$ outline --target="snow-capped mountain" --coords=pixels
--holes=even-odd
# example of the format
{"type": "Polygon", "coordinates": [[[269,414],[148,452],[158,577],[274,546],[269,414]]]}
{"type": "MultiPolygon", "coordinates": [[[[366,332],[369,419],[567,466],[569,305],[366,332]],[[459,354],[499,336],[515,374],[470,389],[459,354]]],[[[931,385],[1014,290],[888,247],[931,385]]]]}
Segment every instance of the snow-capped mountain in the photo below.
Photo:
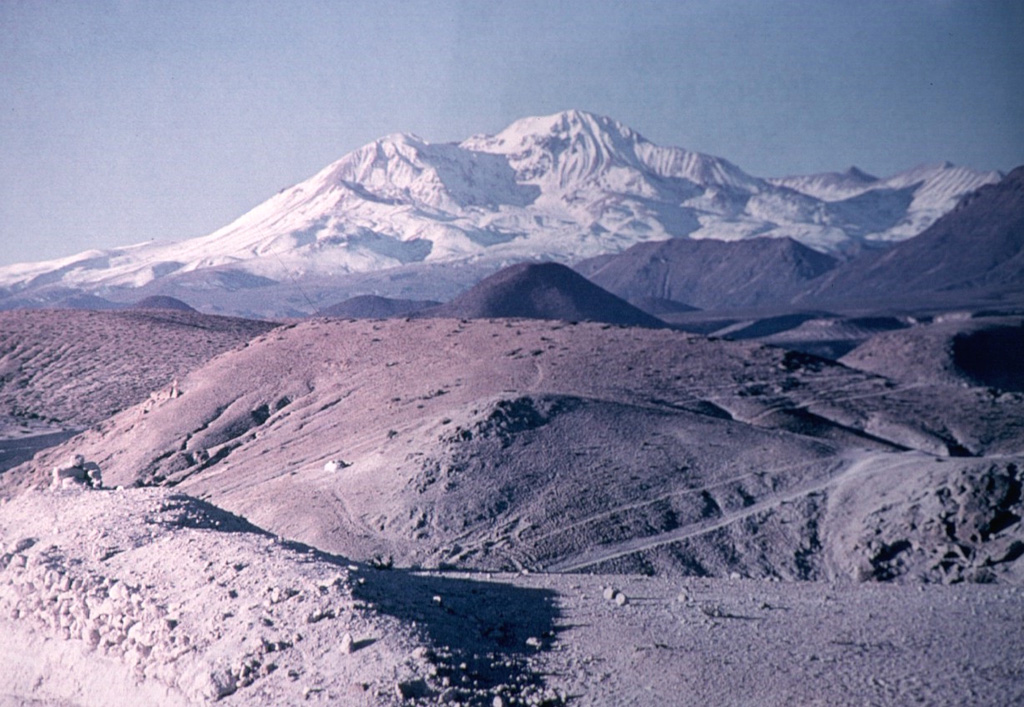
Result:
{"type": "Polygon", "coordinates": [[[474,136],[459,144],[433,144],[405,133],[384,137],[345,156],[307,180],[281,192],[232,223],[207,236],[174,243],[151,243],[83,254],[59,260],[0,268],[0,285],[9,297],[44,288],[69,288],[102,294],[159,282],[175,282],[205,271],[229,274],[235,286],[376,271],[412,263],[500,263],[540,259],[568,262],[624,249],[639,242],[676,238],[736,240],[754,237],[790,237],[820,251],[841,251],[858,242],[901,240],[917,234],[953,206],[961,195],[1000,178],[999,172],[980,172],[947,164],[919,168],[882,180],[857,172],[769,180],[753,177],[725,159],[652,143],[617,121],[578,111],[569,111],[549,116],[520,119],[495,136],[474,136]]]}
{"type": "MultiPolygon", "coordinates": [[[[835,214],[850,213],[851,220],[864,219],[864,212],[873,206],[882,218],[896,217],[899,221],[886,228],[860,235],[854,228],[850,234],[875,241],[900,241],[917,235],[955,207],[964,194],[974,191],[982,186],[999,181],[1003,176],[998,172],[982,172],[945,162],[937,165],[927,165],[901,172],[885,179],[880,179],[853,167],[841,174],[833,173],[767,180],[777,186],[782,186],[831,204],[835,214]]],[[[870,216],[864,222],[872,222],[870,216]]]]}

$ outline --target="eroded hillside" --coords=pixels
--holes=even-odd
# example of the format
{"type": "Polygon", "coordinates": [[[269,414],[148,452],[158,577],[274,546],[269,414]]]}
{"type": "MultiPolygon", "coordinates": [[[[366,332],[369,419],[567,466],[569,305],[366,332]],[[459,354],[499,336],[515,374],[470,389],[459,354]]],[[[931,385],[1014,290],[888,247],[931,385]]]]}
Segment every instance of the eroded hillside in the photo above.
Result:
{"type": "Polygon", "coordinates": [[[135,406],[4,478],[5,494],[46,479],[47,470],[74,450],[102,466],[107,484],[166,484],[230,510],[275,533],[350,557],[405,566],[452,566],[461,568],[587,570],[814,579],[832,576],[933,581],[990,580],[1017,574],[1020,498],[997,489],[1019,488],[1024,434],[1014,421],[1024,418],[1022,396],[945,383],[904,383],[812,357],[758,344],[712,340],[675,332],[523,320],[438,321],[312,321],[271,331],[239,350],[213,360],[180,381],[181,396],[135,406]],[[922,479],[934,490],[991,472],[1001,480],[967,511],[953,503],[951,513],[1001,516],[988,533],[912,534],[913,519],[885,515],[881,546],[866,526],[893,502],[872,491],[880,478],[922,479]],[[862,489],[837,512],[833,502],[838,489],[862,489]],[[999,454],[996,472],[977,458],[999,454]]]}
{"type": "Polygon", "coordinates": [[[119,312],[102,312],[79,310],[17,310],[0,312],[0,417],[27,420],[42,419],[70,427],[86,427],[146,398],[149,394],[179,378],[216,355],[241,344],[277,325],[271,323],[164,309],[153,309],[119,312]]]}

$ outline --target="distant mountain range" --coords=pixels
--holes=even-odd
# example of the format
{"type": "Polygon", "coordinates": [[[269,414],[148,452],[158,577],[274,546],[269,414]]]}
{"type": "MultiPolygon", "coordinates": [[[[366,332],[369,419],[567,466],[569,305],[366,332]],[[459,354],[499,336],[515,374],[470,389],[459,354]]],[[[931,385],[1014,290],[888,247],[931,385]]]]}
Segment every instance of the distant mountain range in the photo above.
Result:
{"type": "MultiPolygon", "coordinates": [[[[594,283],[636,304],[647,298],[658,298],[710,309],[774,306],[793,306],[810,309],[826,305],[889,307],[952,304],[985,299],[996,304],[1006,297],[1024,305],[1024,167],[1015,169],[998,183],[982,187],[916,237],[845,260],[820,253],[790,239],[754,239],[736,242],[672,240],[634,245],[623,252],[581,261],[576,267],[594,283]]],[[[837,189],[836,182],[824,180],[817,187],[837,189]]]]}
{"type": "Polygon", "coordinates": [[[958,206],[916,237],[899,243],[888,249],[870,253],[846,263],[819,279],[798,301],[842,301],[955,297],[962,293],[990,293],[995,296],[1024,293],[1024,167],[1018,167],[997,184],[985,186],[964,198],[958,206]]]}
{"type": "MultiPolygon", "coordinates": [[[[383,294],[411,299],[446,299],[507,263],[547,260],[570,264],[656,241],[671,240],[680,249],[711,240],[732,242],[768,238],[793,240],[782,248],[820,269],[821,258],[841,257],[915,236],[952,209],[963,195],[1000,180],[1003,175],[944,164],[918,168],[880,180],[854,168],[844,173],[768,179],[751,176],[727,160],[674,147],[657,146],[615,120],[574,110],[548,116],[521,119],[494,136],[474,136],[458,144],[432,144],[410,135],[391,135],[350,153],[307,180],[280,193],[223,228],[207,236],[175,243],[148,243],[105,251],[92,251],[59,260],[0,268],[0,307],[53,305],[86,295],[128,302],[150,295],[174,296],[205,310],[274,316],[302,314],[355,294],[383,294]]],[[[714,259],[717,244],[703,246],[698,257],[714,259]]]]}

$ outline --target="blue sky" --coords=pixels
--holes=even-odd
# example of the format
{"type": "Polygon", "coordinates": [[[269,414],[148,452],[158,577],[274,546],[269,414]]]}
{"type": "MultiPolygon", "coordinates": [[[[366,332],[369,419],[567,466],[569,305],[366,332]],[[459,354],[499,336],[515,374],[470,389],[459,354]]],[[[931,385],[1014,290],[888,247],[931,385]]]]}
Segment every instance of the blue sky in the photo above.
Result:
{"type": "Polygon", "coordinates": [[[57,257],[95,248],[200,236],[224,225],[284,187],[304,179],[352,149],[391,132],[413,132],[432,142],[458,141],[475,133],[495,133],[516,118],[578,108],[617,118],[653,141],[723,156],[756,176],[774,176],[844,169],[853,164],[879,176],[942,159],[978,168],[1006,170],[1024,162],[1024,8],[1020,0],[825,0],[509,1],[241,2],[0,0],[0,264],[57,257]]]}

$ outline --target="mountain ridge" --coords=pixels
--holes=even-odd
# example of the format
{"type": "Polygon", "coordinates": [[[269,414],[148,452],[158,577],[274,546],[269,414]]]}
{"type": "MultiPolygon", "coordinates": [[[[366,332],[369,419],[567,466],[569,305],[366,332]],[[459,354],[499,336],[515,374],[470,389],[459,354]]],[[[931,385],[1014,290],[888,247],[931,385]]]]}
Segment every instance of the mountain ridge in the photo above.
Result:
{"type": "MultiPolygon", "coordinates": [[[[957,206],[918,235],[885,248],[872,248],[844,260],[820,253],[790,239],[752,239],[735,242],[672,240],[637,244],[620,253],[603,255],[576,263],[575,268],[597,284],[633,303],[651,297],[678,301],[705,309],[768,307],[866,306],[884,309],[894,306],[961,306],[971,301],[1017,301],[1024,293],[1024,167],[1018,167],[998,183],[986,185],[963,198],[957,206]]],[[[842,175],[828,175],[811,186],[826,188],[846,178],[842,175]]]]}
{"type": "Polygon", "coordinates": [[[493,136],[476,135],[458,143],[432,143],[404,133],[383,137],[347,154],[304,181],[284,190],[210,235],[173,243],[146,243],[103,251],[89,251],[59,260],[0,267],[0,302],[46,302],[61,287],[116,300],[138,299],[126,293],[136,290],[194,301],[194,293],[298,283],[308,278],[337,278],[416,265],[493,263],[495,268],[523,260],[549,260],[565,263],[623,250],[638,243],[673,238],[733,241],[764,237],[789,237],[822,252],[840,252],[914,236],[954,206],[957,198],[1001,175],[945,165],[917,168],[875,182],[860,172],[846,177],[860,184],[844,198],[814,190],[823,177],[779,180],[755,178],[724,158],[655,144],[614,119],[575,110],[518,120],[493,136]]]}
{"type": "Polygon", "coordinates": [[[838,265],[837,258],[813,250],[790,239],[757,239],[735,242],[707,240],[691,241],[678,239],[638,244],[620,253],[586,260],[576,264],[576,269],[598,285],[628,301],[635,302],[651,297],[680,302],[699,308],[746,307],[778,303],[796,295],[817,278],[838,265]]]}
{"type": "Polygon", "coordinates": [[[993,289],[1000,292],[1024,292],[1024,165],[1013,170],[999,183],[984,186],[963,199],[958,206],[916,237],[838,267],[800,297],[801,301],[850,299],[913,298],[925,294],[940,295],[968,291],[993,289]]]}

